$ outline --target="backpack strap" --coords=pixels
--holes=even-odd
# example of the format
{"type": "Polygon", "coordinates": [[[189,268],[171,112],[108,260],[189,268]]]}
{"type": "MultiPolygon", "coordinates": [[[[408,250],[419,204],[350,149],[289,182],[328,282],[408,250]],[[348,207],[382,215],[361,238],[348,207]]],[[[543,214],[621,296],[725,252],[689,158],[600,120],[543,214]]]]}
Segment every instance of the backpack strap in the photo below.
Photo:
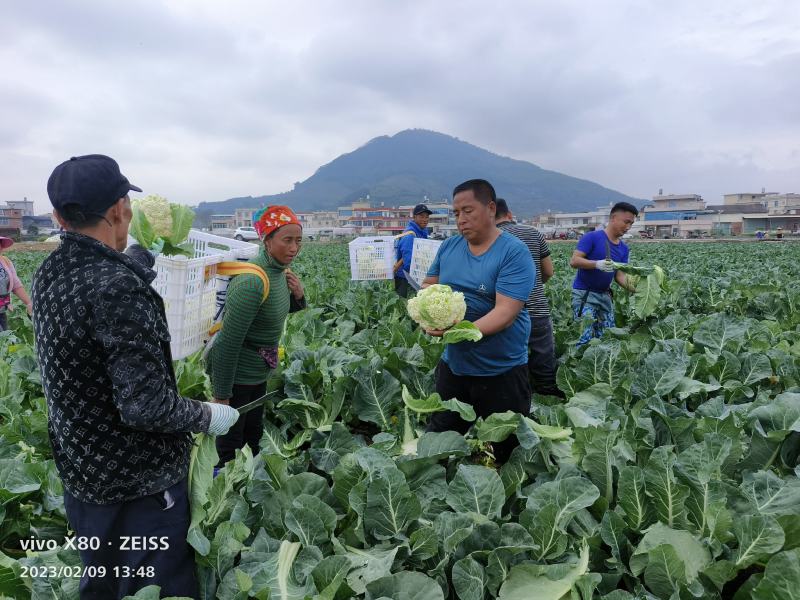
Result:
{"type": "MultiPolygon", "coordinates": [[[[261,302],[262,304],[267,300],[270,290],[270,282],[264,270],[259,266],[255,264],[238,261],[225,261],[217,264],[217,274],[220,275],[233,277],[237,275],[248,274],[254,275],[260,279],[263,285],[263,294],[261,302]]],[[[222,326],[222,320],[213,324],[209,331],[212,336],[218,332],[222,326]]]]}
{"type": "Polygon", "coordinates": [[[6,269],[10,269],[11,267],[11,261],[7,257],[0,255],[0,264],[2,264],[6,269]]]}
{"type": "Polygon", "coordinates": [[[263,292],[262,303],[267,300],[270,290],[270,285],[269,280],[264,270],[256,264],[238,261],[225,261],[217,264],[217,274],[231,277],[243,274],[249,274],[257,276],[261,281],[263,285],[263,292]]]}

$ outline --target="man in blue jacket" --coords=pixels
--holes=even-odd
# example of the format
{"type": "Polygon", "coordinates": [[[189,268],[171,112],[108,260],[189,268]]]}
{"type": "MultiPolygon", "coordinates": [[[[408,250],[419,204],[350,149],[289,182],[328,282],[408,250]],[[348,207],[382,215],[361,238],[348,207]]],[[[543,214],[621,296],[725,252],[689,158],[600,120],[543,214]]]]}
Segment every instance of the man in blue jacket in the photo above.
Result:
{"type": "Polygon", "coordinates": [[[424,204],[418,204],[413,208],[412,217],[397,244],[394,271],[395,275],[394,282],[396,292],[402,297],[407,297],[410,290],[408,279],[411,263],[414,239],[418,237],[424,239],[428,239],[427,227],[432,211],[424,204]]]}

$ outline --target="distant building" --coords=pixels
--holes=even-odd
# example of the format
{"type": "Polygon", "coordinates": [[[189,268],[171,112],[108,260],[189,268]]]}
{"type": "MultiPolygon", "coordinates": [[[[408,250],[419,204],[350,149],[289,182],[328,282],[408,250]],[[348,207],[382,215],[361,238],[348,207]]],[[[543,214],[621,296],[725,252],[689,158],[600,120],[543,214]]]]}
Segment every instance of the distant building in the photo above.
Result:
{"type": "Polygon", "coordinates": [[[17,209],[21,211],[21,216],[26,217],[30,217],[34,216],[33,201],[29,201],[26,197],[21,201],[6,201],[6,208],[17,209]]]}
{"type": "MultiPolygon", "coordinates": [[[[638,218],[630,232],[635,235],[642,230],[650,230],[657,237],[694,237],[700,235],[729,235],[752,234],[758,231],[776,231],[779,227],[786,233],[800,231],[800,194],[767,192],[763,191],[759,193],[748,192],[723,195],[723,204],[707,205],[699,194],[659,194],[654,196],[649,204],[643,207],[638,218]]],[[[531,219],[531,223],[546,234],[558,234],[571,230],[586,231],[606,226],[611,205],[593,211],[569,213],[548,211],[531,219]]]]}
{"type": "Polygon", "coordinates": [[[302,225],[304,230],[311,229],[331,229],[339,226],[338,211],[316,211],[314,212],[298,212],[296,214],[302,225]]]}
{"type": "Polygon", "coordinates": [[[395,235],[401,233],[405,228],[409,219],[410,211],[399,207],[371,207],[367,209],[357,209],[351,218],[350,225],[361,229],[362,232],[369,232],[373,231],[381,235],[395,235]]]}
{"type": "MultiPolygon", "coordinates": [[[[368,201],[360,200],[349,205],[337,207],[337,213],[338,228],[352,228],[355,234],[363,234],[396,235],[404,230],[412,216],[413,205],[403,205],[398,207],[377,206],[368,201]]],[[[447,236],[451,234],[457,230],[451,204],[445,202],[437,203],[424,202],[432,212],[429,225],[429,231],[447,236]]]]}
{"type": "Polygon", "coordinates": [[[23,215],[22,220],[22,228],[28,232],[33,225],[41,232],[44,231],[45,233],[55,228],[58,230],[59,226],[53,226],[53,214],[44,214],[46,215],[32,216],[23,215]]]}
{"type": "Polygon", "coordinates": [[[18,239],[21,233],[22,227],[22,210],[18,208],[4,207],[0,207],[0,235],[13,238],[18,239]]]}
{"type": "Polygon", "coordinates": [[[723,195],[723,204],[706,205],[698,195],[668,196],[657,196],[653,198],[653,206],[645,208],[643,225],[649,229],[653,229],[657,236],[688,237],[699,234],[729,235],[752,234],[758,231],[774,231],[780,228],[788,233],[800,230],[800,194],[767,192],[763,191],[759,193],[749,192],[727,194],[723,195]]]}
{"type": "Polygon", "coordinates": [[[252,219],[253,213],[260,209],[254,208],[240,208],[235,210],[233,215],[234,225],[234,229],[240,227],[252,227],[252,219]]]}
{"type": "Polygon", "coordinates": [[[544,232],[553,232],[555,229],[555,224],[556,220],[555,215],[551,210],[546,211],[548,212],[533,216],[531,219],[518,221],[525,224],[529,224],[540,229],[544,232]]]}
{"type": "Polygon", "coordinates": [[[743,233],[747,233],[744,228],[745,218],[750,215],[760,216],[765,214],[766,210],[762,203],[756,202],[754,203],[712,205],[706,205],[706,212],[710,213],[711,227],[711,232],[720,235],[738,235],[743,233]]]}
{"type": "Polygon", "coordinates": [[[789,193],[785,194],[772,194],[765,199],[767,208],[770,215],[800,215],[800,194],[794,193],[789,193]]]}
{"type": "Polygon", "coordinates": [[[653,197],[652,200],[655,211],[685,210],[689,211],[696,210],[703,210],[705,206],[702,196],[695,194],[676,194],[664,195],[660,194],[653,197]]]}
{"type": "Polygon", "coordinates": [[[745,233],[754,233],[758,231],[769,231],[773,232],[780,228],[787,233],[800,231],[800,194],[795,193],[777,194],[769,194],[765,199],[765,214],[752,214],[744,215],[743,219],[744,223],[743,228],[745,233]]]}
{"type": "Polygon", "coordinates": [[[761,203],[751,201],[761,195],[757,194],[742,193],[725,195],[723,205],[707,205],[701,196],[696,194],[675,194],[667,195],[659,194],[653,197],[652,204],[644,208],[641,224],[642,228],[652,231],[656,237],[677,237],[684,238],[705,235],[737,235],[743,232],[743,213],[763,213],[765,209],[761,203]]]}
{"type": "Polygon", "coordinates": [[[355,223],[360,223],[360,216],[366,211],[372,208],[371,202],[361,200],[347,205],[337,207],[337,219],[339,227],[350,227],[359,229],[363,226],[355,223]]]}
{"type": "Polygon", "coordinates": [[[229,233],[236,229],[236,224],[235,216],[232,214],[223,215],[211,215],[210,220],[210,227],[213,232],[219,234],[229,233]]]}
{"type": "Polygon", "coordinates": [[[769,196],[777,195],[774,193],[768,193],[763,190],[759,193],[750,192],[740,193],[724,194],[723,199],[723,205],[736,205],[763,204],[769,196]]]}
{"type": "Polygon", "coordinates": [[[546,234],[566,233],[572,230],[579,232],[593,231],[604,227],[607,223],[612,204],[597,207],[594,211],[576,212],[548,212],[539,215],[530,220],[531,224],[546,234]]]}
{"type": "Polygon", "coordinates": [[[694,194],[658,194],[652,198],[652,203],[644,208],[641,221],[643,228],[653,231],[657,237],[687,237],[704,233],[710,234],[713,226],[712,220],[705,214],[705,203],[700,195],[694,194]]]}

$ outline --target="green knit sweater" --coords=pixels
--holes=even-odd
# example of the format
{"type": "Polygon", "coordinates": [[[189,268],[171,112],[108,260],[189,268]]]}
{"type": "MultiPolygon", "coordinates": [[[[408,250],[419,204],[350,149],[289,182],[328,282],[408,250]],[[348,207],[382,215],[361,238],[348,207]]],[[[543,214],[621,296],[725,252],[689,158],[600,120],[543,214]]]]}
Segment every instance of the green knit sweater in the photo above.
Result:
{"type": "Polygon", "coordinates": [[[211,376],[214,398],[227,399],[231,397],[233,384],[253,385],[266,381],[270,369],[258,353],[258,348],[278,346],[285,320],[290,308],[290,295],[285,276],[286,265],[276,262],[262,247],[259,254],[250,261],[265,270],[270,283],[269,297],[262,304],[263,284],[257,275],[243,274],[233,277],[227,289],[223,324],[212,349],[211,376]]]}

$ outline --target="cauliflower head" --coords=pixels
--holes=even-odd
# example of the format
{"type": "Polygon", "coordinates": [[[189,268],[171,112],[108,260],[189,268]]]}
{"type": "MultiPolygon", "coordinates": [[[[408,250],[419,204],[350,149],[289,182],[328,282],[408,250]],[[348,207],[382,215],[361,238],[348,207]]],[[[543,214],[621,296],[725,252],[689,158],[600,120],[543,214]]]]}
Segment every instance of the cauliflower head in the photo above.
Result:
{"type": "Polygon", "coordinates": [[[166,198],[155,195],[150,195],[133,203],[133,210],[139,210],[142,212],[153,229],[154,233],[156,237],[167,238],[171,236],[173,227],[172,214],[170,204],[166,198]]]}
{"type": "Polygon", "coordinates": [[[434,284],[422,290],[414,297],[409,300],[407,306],[408,312],[412,319],[425,329],[431,329],[442,330],[447,329],[463,320],[466,310],[466,305],[463,293],[453,291],[449,286],[441,284],[434,284]]]}

